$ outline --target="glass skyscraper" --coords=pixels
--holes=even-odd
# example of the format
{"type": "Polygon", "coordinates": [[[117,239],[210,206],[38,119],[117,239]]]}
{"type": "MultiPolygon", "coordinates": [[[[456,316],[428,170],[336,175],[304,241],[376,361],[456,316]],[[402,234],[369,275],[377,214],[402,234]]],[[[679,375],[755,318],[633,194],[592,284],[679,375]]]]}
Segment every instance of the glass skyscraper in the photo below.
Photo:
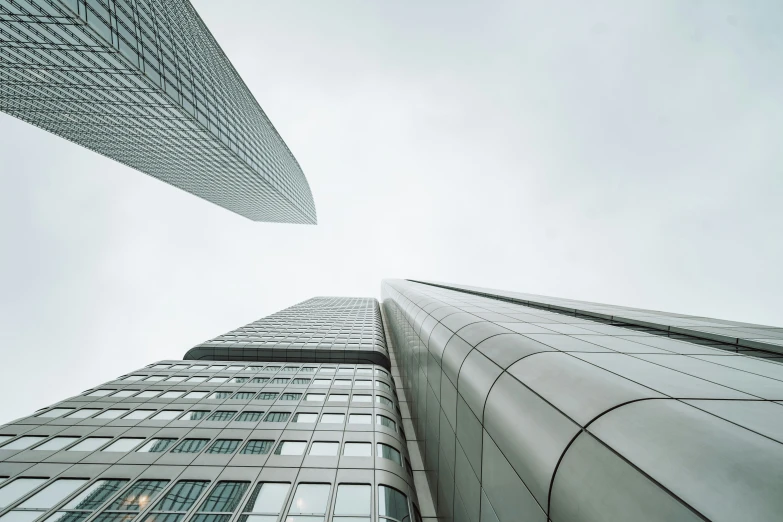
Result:
{"type": "Polygon", "coordinates": [[[298,163],[188,0],[0,0],[0,110],[253,220],[296,223],[316,223],[316,213],[309,185],[298,163]]]}
{"type": "Polygon", "coordinates": [[[381,305],[373,298],[317,297],[196,346],[181,360],[160,361],[83,392],[0,428],[0,522],[339,522],[696,521],[779,520],[783,509],[783,329],[771,327],[434,282],[384,280],[381,305]]]}

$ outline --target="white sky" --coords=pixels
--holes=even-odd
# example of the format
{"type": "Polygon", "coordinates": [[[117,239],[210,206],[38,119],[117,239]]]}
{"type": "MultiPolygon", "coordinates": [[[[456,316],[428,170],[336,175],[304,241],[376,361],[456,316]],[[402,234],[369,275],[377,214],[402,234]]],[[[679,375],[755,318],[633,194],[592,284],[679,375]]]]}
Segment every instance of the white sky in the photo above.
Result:
{"type": "Polygon", "coordinates": [[[776,0],[745,2],[640,0],[609,2],[305,0],[197,0],[193,2],[302,165],[313,191],[320,221],[317,227],[255,223],[0,113],[0,333],[0,422],[8,421],[159,359],[180,357],[195,344],[314,295],[379,295],[381,277],[422,278],[778,325],[782,325],[783,135],[783,8],[776,0]]]}

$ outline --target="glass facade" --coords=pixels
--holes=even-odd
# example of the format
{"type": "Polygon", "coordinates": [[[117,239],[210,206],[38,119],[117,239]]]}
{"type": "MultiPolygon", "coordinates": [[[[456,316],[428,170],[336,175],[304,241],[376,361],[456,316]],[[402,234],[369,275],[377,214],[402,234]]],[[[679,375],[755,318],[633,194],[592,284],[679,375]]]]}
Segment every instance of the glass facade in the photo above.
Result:
{"type": "Polygon", "coordinates": [[[298,223],[316,223],[316,214],[311,191],[298,163],[188,0],[0,0],[0,110],[253,220],[298,223]]]}

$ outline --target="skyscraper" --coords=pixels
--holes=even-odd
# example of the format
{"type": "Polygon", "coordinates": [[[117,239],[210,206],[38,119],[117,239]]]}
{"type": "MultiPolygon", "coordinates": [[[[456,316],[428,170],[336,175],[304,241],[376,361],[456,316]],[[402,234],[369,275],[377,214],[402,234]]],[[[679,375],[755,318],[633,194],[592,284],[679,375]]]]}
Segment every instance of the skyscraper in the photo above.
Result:
{"type": "Polygon", "coordinates": [[[296,223],[316,223],[316,213],[309,185],[298,163],[188,0],[0,0],[0,110],[253,220],[296,223]]]}
{"type": "Polygon", "coordinates": [[[370,522],[454,521],[459,522],[686,520],[777,520],[783,509],[783,365],[783,329],[441,283],[386,279],[382,286],[382,307],[373,298],[317,297],[196,346],[181,360],[160,361],[0,427],[0,522],[370,522]]]}

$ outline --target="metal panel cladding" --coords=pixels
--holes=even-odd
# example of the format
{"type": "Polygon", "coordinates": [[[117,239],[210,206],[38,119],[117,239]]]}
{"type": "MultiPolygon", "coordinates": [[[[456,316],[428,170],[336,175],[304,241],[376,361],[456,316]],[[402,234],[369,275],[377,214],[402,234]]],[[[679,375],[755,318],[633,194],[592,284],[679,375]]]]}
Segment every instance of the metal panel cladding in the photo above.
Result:
{"type": "Polygon", "coordinates": [[[0,110],[255,221],[316,224],[316,212],[309,185],[298,163],[191,4],[185,0],[0,0],[0,110]]]}

